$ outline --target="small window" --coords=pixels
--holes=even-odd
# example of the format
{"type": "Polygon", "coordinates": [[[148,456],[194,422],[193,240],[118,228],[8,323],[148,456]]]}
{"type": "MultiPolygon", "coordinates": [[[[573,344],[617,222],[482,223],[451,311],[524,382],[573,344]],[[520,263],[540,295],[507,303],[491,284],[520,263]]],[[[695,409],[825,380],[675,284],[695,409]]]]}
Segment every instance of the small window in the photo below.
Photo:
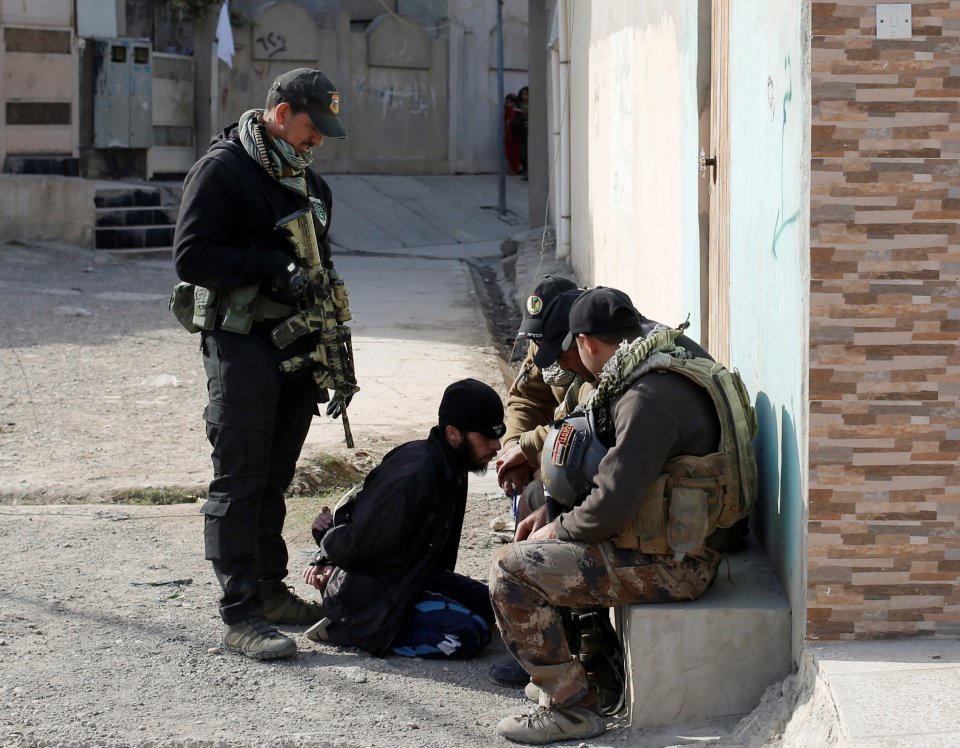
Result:
{"type": "Polygon", "coordinates": [[[149,47],[134,47],[134,64],[144,65],[149,63],[149,47]]]}
{"type": "Polygon", "coordinates": [[[127,56],[127,51],[126,47],[116,45],[111,47],[111,62],[120,63],[126,62],[127,56]]]}

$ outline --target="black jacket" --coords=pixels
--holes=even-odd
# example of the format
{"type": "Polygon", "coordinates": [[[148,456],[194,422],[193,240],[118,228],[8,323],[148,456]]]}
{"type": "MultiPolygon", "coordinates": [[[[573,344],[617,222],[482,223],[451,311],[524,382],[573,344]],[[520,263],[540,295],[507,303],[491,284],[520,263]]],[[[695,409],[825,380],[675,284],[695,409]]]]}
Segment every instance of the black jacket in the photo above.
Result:
{"type": "Polygon", "coordinates": [[[360,647],[378,656],[387,652],[411,606],[421,594],[424,577],[434,569],[454,571],[466,506],[467,474],[436,426],[426,440],[411,441],[389,452],[375,469],[371,471],[353,502],[336,510],[333,527],[324,534],[320,543],[322,556],[337,567],[322,597],[326,616],[333,621],[327,633],[334,643],[360,647]]]}
{"type": "MultiPolygon", "coordinates": [[[[281,185],[248,155],[240,141],[236,124],[225,129],[213,142],[208,152],[195,163],[186,176],[174,241],[174,261],[177,274],[181,280],[215,290],[226,290],[272,278],[295,255],[291,243],[274,228],[277,221],[309,205],[308,199],[281,185]]],[[[323,227],[315,220],[322,260],[330,266],[328,234],[332,213],[332,195],[328,186],[319,176],[308,170],[307,177],[310,194],[322,200],[326,206],[327,222],[323,227]]],[[[269,293],[269,284],[263,284],[261,292],[269,293]]]]}

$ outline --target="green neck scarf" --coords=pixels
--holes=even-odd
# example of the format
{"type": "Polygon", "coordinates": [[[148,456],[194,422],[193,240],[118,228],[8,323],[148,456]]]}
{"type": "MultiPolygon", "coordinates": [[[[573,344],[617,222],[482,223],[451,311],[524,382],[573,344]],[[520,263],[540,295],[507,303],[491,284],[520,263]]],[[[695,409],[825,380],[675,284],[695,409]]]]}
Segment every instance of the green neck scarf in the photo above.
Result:
{"type": "Polygon", "coordinates": [[[246,112],[240,117],[238,129],[241,142],[250,156],[256,161],[273,177],[285,187],[304,196],[308,196],[306,172],[313,160],[313,154],[309,151],[305,154],[298,154],[290,144],[283,140],[272,136],[267,132],[262,119],[264,109],[253,109],[246,112]]]}

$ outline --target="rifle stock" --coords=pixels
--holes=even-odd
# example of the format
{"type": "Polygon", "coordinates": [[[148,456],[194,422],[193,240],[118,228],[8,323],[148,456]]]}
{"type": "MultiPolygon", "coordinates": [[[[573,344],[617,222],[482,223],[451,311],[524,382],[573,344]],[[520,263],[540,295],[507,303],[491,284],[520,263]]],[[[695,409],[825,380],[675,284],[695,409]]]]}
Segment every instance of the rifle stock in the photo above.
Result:
{"type": "Polygon", "coordinates": [[[311,281],[299,303],[300,311],[275,327],[270,334],[274,344],[281,349],[307,334],[315,334],[317,343],[313,351],[284,360],[279,366],[283,372],[293,372],[309,365],[316,388],[318,402],[329,402],[328,388],[333,390],[333,398],[337,406],[332,409],[328,408],[328,413],[340,412],[347,446],[353,449],[354,443],[347,410],[351,397],[360,389],[356,384],[350,328],[345,323],[352,319],[346,285],[335,272],[322,266],[311,210],[306,208],[277,221],[276,228],[284,232],[293,245],[301,264],[308,269],[311,281]]]}

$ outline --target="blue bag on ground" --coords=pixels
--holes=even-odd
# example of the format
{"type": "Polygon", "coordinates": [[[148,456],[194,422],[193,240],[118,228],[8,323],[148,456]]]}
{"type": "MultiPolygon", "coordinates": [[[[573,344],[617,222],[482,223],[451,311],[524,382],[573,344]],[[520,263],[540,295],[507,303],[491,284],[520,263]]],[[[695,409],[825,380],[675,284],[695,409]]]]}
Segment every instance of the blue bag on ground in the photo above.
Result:
{"type": "Polygon", "coordinates": [[[491,636],[488,624],[479,616],[450,598],[436,593],[427,592],[414,606],[393,642],[393,653],[404,656],[434,659],[466,659],[476,656],[489,644],[491,636]]]}

